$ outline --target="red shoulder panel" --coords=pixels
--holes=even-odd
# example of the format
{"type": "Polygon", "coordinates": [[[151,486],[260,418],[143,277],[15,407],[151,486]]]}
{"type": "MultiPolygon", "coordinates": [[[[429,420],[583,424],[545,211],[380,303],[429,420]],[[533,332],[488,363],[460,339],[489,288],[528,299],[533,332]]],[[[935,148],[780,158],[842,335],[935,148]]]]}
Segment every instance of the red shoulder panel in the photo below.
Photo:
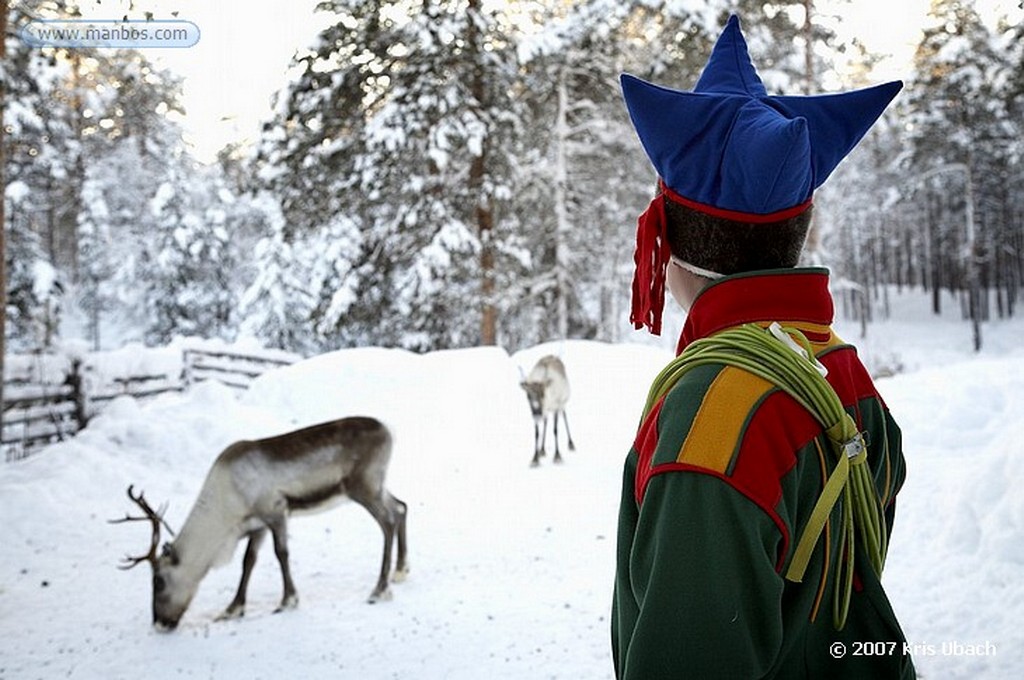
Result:
{"type": "Polygon", "coordinates": [[[845,407],[850,407],[865,398],[874,397],[884,404],[868,372],[852,347],[845,346],[822,354],[819,358],[829,371],[827,378],[845,407]]]}
{"type": "Polygon", "coordinates": [[[750,421],[732,472],[733,484],[742,490],[758,504],[768,508],[775,508],[782,496],[781,479],[797,464],[796,453],[821,432],[820,426],[810,413],[791,397],[778,390],[765,399],[750,421]]]}
{"type": "Polygon", "coordinates": [[[634,487],[635,498],[637,503],[641,503],[645,489],[653,473],[652,463],[658,442],[658,421],[664,402],[663,397],[652,409],[638,431],[634,444],[634,449],[638,452],[638,457],[634,487]]]}

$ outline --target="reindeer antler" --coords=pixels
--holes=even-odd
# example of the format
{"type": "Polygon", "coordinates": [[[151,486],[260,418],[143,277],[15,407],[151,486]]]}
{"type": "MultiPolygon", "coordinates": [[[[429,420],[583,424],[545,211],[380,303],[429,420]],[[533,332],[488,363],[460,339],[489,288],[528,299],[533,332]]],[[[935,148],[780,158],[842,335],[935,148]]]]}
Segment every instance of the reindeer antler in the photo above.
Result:
{"type": "Polygon", "coordinates": [[[126,513],[124,518],[107,521],[111,523],[122,523],[132,521],[150,521],[152,525],[151,547],[147,554],[135,557],[125,556],[124,563],[118,567],[125,570],[133,568],[143,561],[148,561],[155,566],[157,557],[156,553],[160,540],[160,525],[166,527],[169,533],[173,536],[174,532],[162,517],[167,506],[162,506],[159,512],[153,510],[144,497],[144,493],[140,491],[138,495],[133,494],[133,484],[127,488],[127,496],[140,507],[146,515],[142,517],[133,517],[126,513]]]}

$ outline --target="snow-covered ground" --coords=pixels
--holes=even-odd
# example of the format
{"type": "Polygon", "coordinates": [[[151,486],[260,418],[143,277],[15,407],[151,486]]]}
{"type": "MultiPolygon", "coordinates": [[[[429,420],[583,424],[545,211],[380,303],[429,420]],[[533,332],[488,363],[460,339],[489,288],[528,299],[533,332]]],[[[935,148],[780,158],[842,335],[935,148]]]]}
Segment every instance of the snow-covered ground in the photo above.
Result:
{"type": "MultiPolygon", "coordinates": [[[[213,382],[141,405],[127,398],[114,402],[78,437],[0,470],[0,678],[482,678],[610,678],[609,609],[621,464],[649,381],[671,354],[655,347],[569,341],[509,356],[500,349],[471,349],[422,355],[372,348],[336,352],[266,374],[243,396],[213,382]],[[388,486],[408,504],[412,572],[388,603],[365,604],[378,568],[381,534],[369,515],[351,502],[322,515],[295,518],[290,526],[292,567],[302,603],[297,610],[272,615],[280,597],[280,576],[271,550],[265,547],[254,575],[244,620],[213,622],[234,594],[241,555],[207,577],[176,633],[158,634],[150,627],[148,566],[120,573],[115,567],[122,555],[146,552],[150,529],[144,524],[107,524],[132,509],[123,491],[134,482],[153,503],[168,501],[167,520],[177,529],[188,512],[211,461],[227,443],[357,412],[379,416],[397,435],[388,486]],[[574,389],[568,413],[577,451],[565,453],[565,465],[531,469],[532,425],[517,369],[550,351],[562,354],[574,389]]],[[[897,320],[872,325],[863,341],[855,325],[840,328],[878,366],[902,365],[904,372],[878,384],[903,429],[909,470],[884,578],[924,678],[1024,678],[1024,495],[1017,486],[1024,476],[1024,320],[986,325],[986,349],[977,357],[970,352],[970,328],[957,320],[934,320],[897,300],[897,320]],[[947,655],[943,643],[989,646],[991,657],[947,655]]]]}

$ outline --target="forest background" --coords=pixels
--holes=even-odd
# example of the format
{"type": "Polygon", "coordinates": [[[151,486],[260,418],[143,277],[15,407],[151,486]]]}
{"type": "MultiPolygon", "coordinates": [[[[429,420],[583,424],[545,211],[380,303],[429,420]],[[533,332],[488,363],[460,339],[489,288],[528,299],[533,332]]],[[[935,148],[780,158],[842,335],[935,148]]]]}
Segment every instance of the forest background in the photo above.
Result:
{"type": "MultiPolygon", "coordinates": [[[[222,147],[212,162],[200,160],[183,134],[182,77],[155,62],[151,50],[33,47],[19,31],[32,20],[116,13],[131,19],[188,17],[188,2],[5,1],[3,101],[5,352],[45,351],[82,337],[96,350],[134,341],[159,346],[180,335],[222,338],[256,337],[263,345],[309,355],[351,346],[394,346],[418,351],[495,344],[512,351],[559,338],[625,340],[635,218],[651,198],[655,178],[629,124],[616,79],[623,70],[674,88],[691,89],[728,14],[740,14],[753,58],[770,92],[815,93],[875,85],[883,56],[839,35],[845,2],[733,0],[507,0],[325,0],[318,8],[322,29],[310,46],[298,48],[256,138],[222,147]]],[[[929,290],[935,312],[953,291],[980,347],[984,321],[1013,316],[1024,275],[1024,10],[1018,2],[989,3],[984,12],[971,1],[933,0],[901,95],[819,193],[805,262],[830,266],[841,311],[865,322],[888,313],[890,292],[907,287],[929,290]]]]}

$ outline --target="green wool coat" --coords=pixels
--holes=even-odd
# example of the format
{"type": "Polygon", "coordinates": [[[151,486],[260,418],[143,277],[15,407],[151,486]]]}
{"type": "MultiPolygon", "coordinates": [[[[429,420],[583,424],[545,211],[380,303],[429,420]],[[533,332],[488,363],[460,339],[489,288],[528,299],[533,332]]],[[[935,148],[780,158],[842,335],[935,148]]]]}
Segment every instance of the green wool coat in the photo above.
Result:
{"type": "MultiPolygon", "coordinates": [[[[833,597],[842,550],[839,542],[842,499],[834,508],[800,584],[783,577],[813,507],[836,460],[815,418],[786,394],[764,380],[735,367],[709,365],[688,372],[654,408],[642,424],[625,464],[619,523],[612,621],[612,644],[616,675],[621,680],[744,678],[907,679],[916,677],[905,639],[882,586],[862,550],[857,550],[853,591],[845,627],[837,631],[833,622],[833,597]]],[[[827,378],[869,441],[868,463],[885,513],[886,529],[891,533],[896,496],[906,476],[899,431],[853,347],[843,343],[831,330],[833,308],[825,269],[797,269],[734,275],[705,288],[689,313],[680,346],[738,324],[779,322],[802,330],[829,371],[827,378]]]]}

